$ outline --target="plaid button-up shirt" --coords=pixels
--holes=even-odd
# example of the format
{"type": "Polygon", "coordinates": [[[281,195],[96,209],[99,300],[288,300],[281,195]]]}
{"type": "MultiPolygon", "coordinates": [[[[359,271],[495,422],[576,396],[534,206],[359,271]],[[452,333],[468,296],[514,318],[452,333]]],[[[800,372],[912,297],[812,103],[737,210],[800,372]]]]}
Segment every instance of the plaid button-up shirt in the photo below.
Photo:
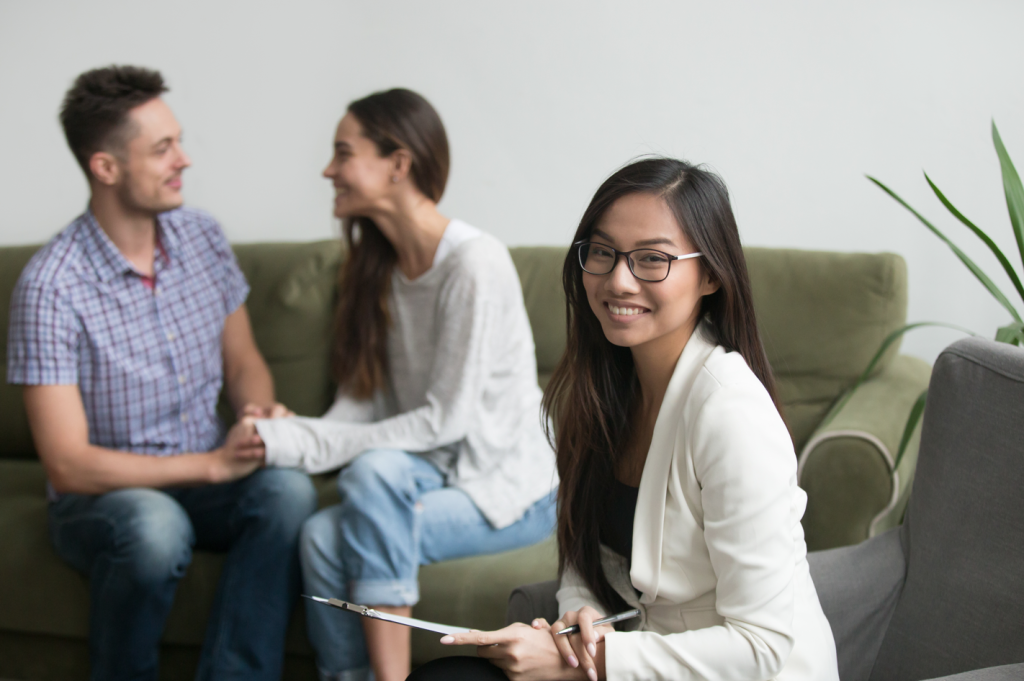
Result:
{"type": "Polygon", "coordinates": [[[78,384],[88,421],[90,443],[107,448],[153,455],[210,451],[222,442],[225,430],[215,411],[222,384],[222,334],[226,318],[244,302],[250,289],[217,222],[204,212],[182,207],[157,216],[160,251],[155,263],[155,287],[147,287],[142,277],[104,233],[89,210],[70,224],[33,257],[20,276],[12,297],[7,357],[8,383],[31,385],[78,384]]]}

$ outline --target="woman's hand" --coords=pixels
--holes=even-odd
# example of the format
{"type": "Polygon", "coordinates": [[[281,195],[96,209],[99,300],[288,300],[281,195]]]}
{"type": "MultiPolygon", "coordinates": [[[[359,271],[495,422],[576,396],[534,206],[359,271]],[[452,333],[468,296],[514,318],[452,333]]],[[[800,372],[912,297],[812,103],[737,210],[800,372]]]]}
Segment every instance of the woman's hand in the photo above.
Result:
{"type": "Polygon", "coordinates": [[[448,645],[476,645],[478,656],[486,659],[503,670],[512,681],[552,681],[558,679],[587,679],[586,672],[581,668],[573,668],[566,664],[560,655],[549,632],[550,627],[542,618],[530,625],[516,623],[499,630],[490,632],[471,632],[449,635],[442,638],[441,643],[448,645]]]}
{"type": "Polygon", "coordinates": [[[601,613],[588,605],[578,611],[569,611],[563,614],[560,620],[551,625],[549,632],[559,653],[567,665],[584,670],[590,681],[594,681],[605,676],[604,661],[604,646],[599,644],[603,642],[605,634],[614,631],[613,625],[608,624],[593,626],[592,622],[602,617],[601,613]],[[560,635],[555,632],[576,624],[579,624],[580,632],[576,634],[560,635]]]}

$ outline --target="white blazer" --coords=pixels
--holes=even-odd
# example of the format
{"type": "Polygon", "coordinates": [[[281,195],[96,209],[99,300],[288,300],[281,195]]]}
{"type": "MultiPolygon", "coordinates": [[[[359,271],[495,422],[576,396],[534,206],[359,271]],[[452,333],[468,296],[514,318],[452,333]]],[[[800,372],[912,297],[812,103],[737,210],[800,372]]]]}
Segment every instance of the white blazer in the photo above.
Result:
{"type": "MultiPolygon", "coordinates": [[[[602,546],[602,564],[613,588],[643,614],[630,630],[606,635],[605,664],[608,679],[838,681],[835,643],[809,574],[801,519],[806,506],[806,494],[796,485],[796,456],[787,430],[767,392],[741,356],[707,342],[698,328],[686,345],[678,361],[659,412],[641,480],[634,522],[631,571],[624,559],[602,546]]],[[[589,605],[604,610],[574,571],[564,571],[558,595],[559,613],[589,605]]]]}

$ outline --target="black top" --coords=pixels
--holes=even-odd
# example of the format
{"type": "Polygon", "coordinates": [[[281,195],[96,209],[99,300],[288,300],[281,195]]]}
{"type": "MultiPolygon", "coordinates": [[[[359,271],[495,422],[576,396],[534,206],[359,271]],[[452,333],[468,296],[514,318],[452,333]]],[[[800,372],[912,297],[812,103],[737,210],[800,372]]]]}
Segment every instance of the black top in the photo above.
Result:
{"type": "Polygon", "coordinates": [[[599,528],[600,542],[631,562],[634,518],[638,495],[638,488],[627,485],[615,479],[599,528]]]}

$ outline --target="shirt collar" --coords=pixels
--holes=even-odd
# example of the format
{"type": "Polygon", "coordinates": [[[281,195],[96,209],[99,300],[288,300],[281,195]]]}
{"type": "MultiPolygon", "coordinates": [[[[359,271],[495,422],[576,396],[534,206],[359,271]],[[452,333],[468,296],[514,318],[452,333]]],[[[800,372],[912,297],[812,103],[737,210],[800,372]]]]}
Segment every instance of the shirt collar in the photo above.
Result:
{"type": "Polygon", "coordinates": [[[84,221],[83,242],[87,254],[92,263],[100,281],[105,282],[109,281],[128,272],[135,272],[134,268],[113,243],[107,234],[103,231],[91,210],[87,209],[83,217],[84,221]]]}
{"type": "Polygon", "coordinates": [[[159,241],[168,257],[169,260],[175,260],[181,255],[181,241],[177,216],[177,212],[172,210],[156,215],[159,241]]]}
{"type": "MultiPolygon", "coordinates": [[[[139,274],[135,268],[124,256],[101,227],[89,208],[83,216],[85,228],[83,232],[83,241],[88,255],[101,282],[106,282],[130,272],[139,274]]],[[[167,256],[169,261],[174,260],[180,252],[181,243],[177,228],[169,211],[157,215],[158,240],[167,256]]]]}

